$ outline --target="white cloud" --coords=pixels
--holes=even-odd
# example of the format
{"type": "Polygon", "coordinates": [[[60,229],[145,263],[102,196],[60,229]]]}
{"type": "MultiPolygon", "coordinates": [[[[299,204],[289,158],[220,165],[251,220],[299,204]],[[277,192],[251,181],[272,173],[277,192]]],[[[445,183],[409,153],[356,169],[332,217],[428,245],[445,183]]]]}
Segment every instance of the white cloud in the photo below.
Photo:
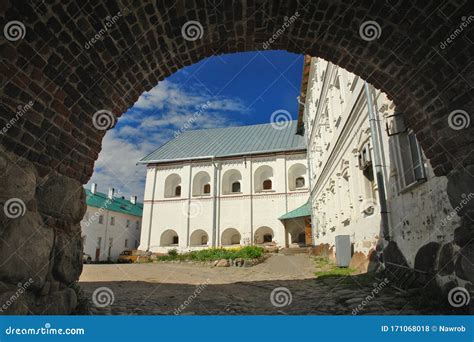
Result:
{"type": "Polygon", "coordinates": [[[239,124],[238,114],[247,114],[246,106],[240,99],[225,97],[214,97],[204,92],[198,87],[185,89],[172,82],[165,80],[150,91],[142,94],[133,107],[121,117],[116,127],[105,135],[102,145],[102,150],[96,163],[94,173],[88,185],[93,182],[97,183],[99,192],[107,193],[108,187],[113,187],[127,198],[132,195],[137,195],[139,199],[143,200],[146,166],[136,164],[139,160],[173,137],[175,132],[182,130],[186,123],[192,122],[191,129],[223,127],[239,124]],[[197,109],[208,102],[208,107],[197,116],[193,116],[197,109]]]}

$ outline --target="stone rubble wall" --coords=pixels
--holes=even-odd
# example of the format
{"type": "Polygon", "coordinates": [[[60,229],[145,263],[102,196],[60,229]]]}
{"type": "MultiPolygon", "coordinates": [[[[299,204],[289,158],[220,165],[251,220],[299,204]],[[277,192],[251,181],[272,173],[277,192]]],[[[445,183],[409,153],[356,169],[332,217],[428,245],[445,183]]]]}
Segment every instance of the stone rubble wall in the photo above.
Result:
{"type": "Polygon", "coordinates": [[[52,172],[41,178],[32,163],[0,148],[0,314],[70,314],[77,304],[76,292],[68,286],[77,281],[82,271],[82,242],[79,223],[85,212],[85,194],[81,183],[58,173],[52,172]]]}

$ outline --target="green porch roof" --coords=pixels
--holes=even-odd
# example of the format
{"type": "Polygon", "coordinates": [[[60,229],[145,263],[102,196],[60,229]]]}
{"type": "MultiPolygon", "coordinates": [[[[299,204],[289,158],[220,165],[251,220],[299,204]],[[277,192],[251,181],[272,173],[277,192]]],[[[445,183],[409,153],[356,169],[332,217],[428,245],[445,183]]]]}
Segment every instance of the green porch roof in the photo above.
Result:
{"type": "Polygon", "coordinates": [[[140,160],[138,163],[145,164],[204,158],[247,155],[288,151],[306,151],[306,143],[304,137],[296,134],[297,126],[297,121],[289,121],[281,126],[277,126],[270,124],[261,124],[244,126],[185,131],[180,134],[140,160]]]}
{"type": "Polygon", "coordinates": [[[113,201],[109,201],[107,195],[99,192],[96,192],[94,195],[89,189],[84,189],[86,194],[86,202],[88,206],[99,208],[105,208],[103,209],[139,217],[142,217],[143,203],[132,204],[129,200],[123,199],[120,197],[114,197],[113,201]]]}
{"type": "Polygon", "coordinates": [[[284,220],[293,219],[301,217],[311,216],[311,207],[308,201],[306,203],[299,207],[287,213],[280,217],[279,216],[279,220],[284,220]]]}

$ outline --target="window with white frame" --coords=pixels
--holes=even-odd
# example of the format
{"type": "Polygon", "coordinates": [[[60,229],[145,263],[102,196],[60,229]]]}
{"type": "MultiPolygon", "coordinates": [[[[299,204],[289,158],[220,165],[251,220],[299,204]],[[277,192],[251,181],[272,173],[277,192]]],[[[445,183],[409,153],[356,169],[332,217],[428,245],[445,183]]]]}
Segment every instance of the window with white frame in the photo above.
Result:
{"type": "Polygon", "coordinates": [[[113,226],[115,225],[115,217],[112,216],[110,219],[110,225],[113,226]]]}
{"type": "Polygon", "coordinates": [[[103,224],[103,215],[100,215],[98,219],[98,223],[101,224],[103,224]]]}
{"type": "Polygon", "coordinates": [[[140,223],[141,222],[137,221],[135,223],[135,228],[137,231],[140,227],[140,223]]]}
{"type": "Polygon", "coordinates": [[[398,163],[397,162],[399,185],[401,190],[420,182],[426,181],[426,174],[422,152],[415,135],[411,130],[407,132],[404,132],[397,135],[398,163]]]}
{"type": "Polygon", "coordinates": [[[128,246],[128,239],[125,239],[124,242],[124,248],[127,248],[128,246]]]}
{"type": "Polygon", "coordinates": [[[130,221],[128,218],[126,221],[126,227],[128,228],[130,225],[130,221]]]}

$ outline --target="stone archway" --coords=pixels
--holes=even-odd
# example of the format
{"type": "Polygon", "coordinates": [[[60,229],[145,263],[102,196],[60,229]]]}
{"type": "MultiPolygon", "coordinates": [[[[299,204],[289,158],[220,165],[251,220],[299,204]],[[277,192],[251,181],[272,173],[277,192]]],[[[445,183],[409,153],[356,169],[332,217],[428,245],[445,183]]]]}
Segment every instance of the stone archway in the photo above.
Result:
{"type": "MultiPolygon", "coordinates": [[[[31,302],[39,303],[44,300],[67,304],[51,306],[54,313],[68,313],[75,305],[76,296],[70,289],[45,291],[59,281],[63,286],[73,282],[81,272],[79,223],[85,210],[82,186],[91,177],[105,131],[113,127],[118,117],[137,100],[140,95],[179,69],[213,55],[243,51],[275,49],[322,57],[356,74],[386,92],[404,115],[405,121],[416,133],[437,175],[448,175],[448,192],[454,208],[458,205],[466,192],[473,192],[474,157],[473,126],[468,124],[474,109],[472,82],[473,74],[469,45],[462,36],[446,40],[459,25],[460,18],[470,12],[469,1],[426,1],[421,4],[402,0],[385,2],[373,0],[364,3],[300,2],[295,0],[280,2],[266,0],[254,2],[176,2],[139,3],[96,1],[94,5],[65,1],[53,5],[17,0],[2,3],[0,14],[5,34],[1,41],[2,65],[0,181],[2,235],[11,237],[7,244],[18,247],[20,236],[33,236],[26,226],[33,226],[45,232],[26,262],[27,267],[0,265],[0,280],[10,284],[28,280],[30,273],[39,276],[31,288],[48,294],[39,297],[29,293],[31,302]],[[20,208],[20,216],[7,208],[20,208]]],[[[474,210],[471,202],[461,210],[464,222],[453,239],[465,245],[473,236],[473,223],[466,215],[474,210]]],[[[15,256],[16,251],[1,245],[0,251],[21,263],[15,256]]]]}

